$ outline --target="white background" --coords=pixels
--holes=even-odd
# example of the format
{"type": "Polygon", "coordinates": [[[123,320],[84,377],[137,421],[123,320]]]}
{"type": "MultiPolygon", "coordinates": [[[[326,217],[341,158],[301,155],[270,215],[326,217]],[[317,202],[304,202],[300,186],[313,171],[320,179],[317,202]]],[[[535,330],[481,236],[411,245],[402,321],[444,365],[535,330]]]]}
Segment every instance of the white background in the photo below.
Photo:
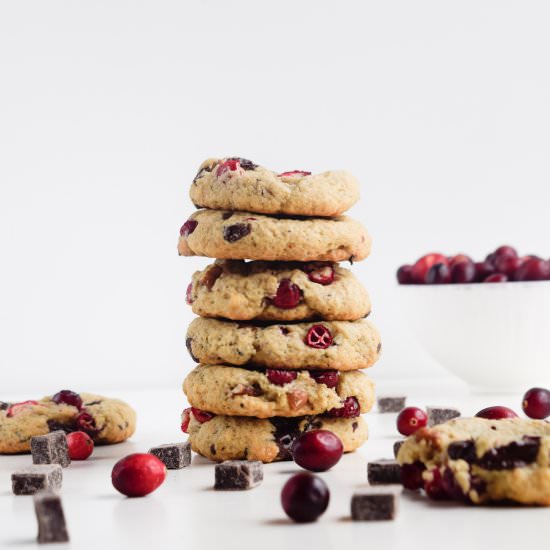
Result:
{"type": "Polygon", "coordinates": [[[384,341],[385,356],[373,373],[376,378],[433,375],[440,371],[413,341],[399,313],[394,280],[395,267],[428,251],[467,252],[479,257],[504,241],[517,245],[522,252],[549,255],[550,97],[548,10],[547,2],[467,1],[232,1],[0,1],[0,390],[51,393],[62,387],[91,390],[98,388],[171,386],[177,391],[189,363],[184,344],[185,327],[193,317],[183,298],[191,273],[208,260],[177,257],[176,248],[179,226],[193,210],[186,192],[200,162],[210,156],[242,155],[275,170],[347,168],[362,181],[362,201],[351,213],[361,219],[375,237],[372,258],[354,267],[371,292],[384,341]]]}

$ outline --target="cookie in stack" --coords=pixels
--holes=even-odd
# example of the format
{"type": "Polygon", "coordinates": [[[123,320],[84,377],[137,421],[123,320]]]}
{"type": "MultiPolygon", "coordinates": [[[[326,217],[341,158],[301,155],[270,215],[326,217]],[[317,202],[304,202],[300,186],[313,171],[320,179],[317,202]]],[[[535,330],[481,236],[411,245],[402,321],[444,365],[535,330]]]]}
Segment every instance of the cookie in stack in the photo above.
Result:
{"type": "Polygon", "coordinates": [[[183,412],[182,424],[194,451],[214,461],[241,459],[271,461],[290,459],[290,446],[301,433],[314,429],[330,430],[339,436],[346,452],[356,450],[368,437],[367,425],[360,415],[369,411],[374,403],[374,383],[360,370],[372,366],[380,355],[381,341],[375,326],[365,319],[372,309],[367,292],[351,272],[337,262],[365,260],[370,251],[371,239],[360,223],[342,214],[359,199],[359,183],[348,173],[341,170],[314,175],[300,170],[279,174],[241,158],[210,159],[202,164],[189,193],[198,210],[181,226],[178,253],[184,256],[201,255],[216,261],[195,275],[187,290],[187,301],[198,316],[188,328],[186,343],[192,358],[199,364],[184,380],[184,390],[191,407],[183,412]]]}

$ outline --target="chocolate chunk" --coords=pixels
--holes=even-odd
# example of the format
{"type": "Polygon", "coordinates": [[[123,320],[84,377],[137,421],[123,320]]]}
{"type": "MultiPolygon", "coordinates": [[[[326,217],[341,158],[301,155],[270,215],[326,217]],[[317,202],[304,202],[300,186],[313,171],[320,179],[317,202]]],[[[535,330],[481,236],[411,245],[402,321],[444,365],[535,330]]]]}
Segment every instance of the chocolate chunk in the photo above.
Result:
{"type": "Polygon", "coordinates": [[[362,490],[354,494],[351,501],[351,512],[352,520],[357,521],[366,521],[389,520],[394,519],[397,512],[398,496],[402,490],[400,486],[395,485],[384,487],[370,487],[362,490]]]}
{"type": "Polygon", "coordinates": [[[50,490],[38,492],[33,496],[35,511],[38,523],[38,534],[37,541],[40,543],[45,543],[68,542],[69,540],[62,504],[60,496],[50,490]]]}
{"type": "Polygon", "coordinates": [[[378,408],[378,412],[383,413],[396,413],[400,412],[404,407],[405,409],[406,397],[404,396],[379,396],[377,400],[378,408]]]}
{"type": "Polygon", "coordinates": [[[226,220],[233,216],[233,212],[224,212],[222,215],[222,219],[225,220],[226,220]]]}
{"type": "Polygon", "coordinates": [[[24,468],[13,473],[11,477],[12,483],[12,490],[15,495],[32,495],[42,490],[48,489],[57,490],[61,488],[62,482],[62,467],[58,464],[44,464],[40,465],[35,465],[24,468]]]}
{"type": "Polygon", "coordinates": [[[248,223],[239,223],[224,227],[223,232],[223,238],[227,241],[231,243],[235,242],[239,240],[248,235],[251,231],[251,225],[248,223]]]}
{"type": "Polygon", "coordinates": [[[75,427],[74,423],[68,424],[62,423],[52,419],[47,420],[47,424],[49,432],[62,431],[66,433],[71,433],[69,432],[75,431],[75,427]]]}
{"type": "Polygon", "coordinates": [[[199,363],[200,362],[198,358],[193,354],[192,347],[192,341],[193,341],[191,337],[187,337],[186,340],[186,346],[189,353],[192,359],[197,363],[199,363]]]}
{"type": "Polygon", "coordinates": [[[180,443],[165,444],[149,449],[149,453],[154,455],[164,463],[167,469],[181,469],[190,465],[191,461],[191,445],[187,442],[180,443]]]}
{"type": "Polygon", "coordinates": [[[246,171],[253,170],[259,166],[250,161],[250,160],[238,157],[232,157],[225,160],[234,160],[238,161],[242,169],[246,171]]]}
{"type": "Polygon", "coordinates": [[[380,459],[380,460],[369,462],[367,467],[368,484],[375,485],[401,484],[401,467],[394,459],[380,459]]]}
{"type": "Polygon", "coordinates": [[[261,461],[249,461],[229,460],[215,465],[215,483],[214,488],[217,490],[243,490],[250,489],[259,485],[263,479],[263,465],[261,461]]]}
{"type": "Polygon", "coordinates": [[[481,458],[476,461],[477,465],[484,469],[491,470],[497,470],[510,469],[524,467],[536,461],[540,446],[540,437],[524,436],[520,441],[516,441],[504,446],[491,449],[484,454],[481,458]]]}
{"type": "Polygon", "coordinates": [[[39,436],[35,436],[31,438],[31,449],[33,464],[59,464],[63,467],[68,467],[71,461],[68,452],[66,434],[62,431],[55,431],[48,434],[39,436]]]}
{"type": "Polygon", "coordinates": [[[399,440],[395,442],[393,446],[394,457],[396,458],[398,454],[399,450],[405,441],[406,440],[399,440]]]}
{"type": "Polygon", "coordinates": [[[469,440],[465,441],[458,441],[451,443],[448,447],[447,451],[448,455],[451,460],[464,460],[469,463],[475,462],[477,458],[476,455],[475,445],[473,441],[469,440]]]}
{"type": "Polygon", "coordinates": [[[299,426],[301,418],[299,417],[292,418],[274,417],[269,420],[275,427],[274,438],[279,448],[279,453],[278,458],[281,460],[292,460],[290,449],[295,440],[301,433],[299,426]]]}
{"type": "Polygon", "coordinates": [[[450,407],[432,407],[428,406],[426,409],[428,418],[428,426],[432,426],[444,423],[454,418],[460,417],[462,415],[458,409],[450,407]]]}
{"type": "Polygon", "coordinates": [[[6,410],[8,409],[10,405],[9,403],[0,401],[0,411],[2,410],[6,410]]]}

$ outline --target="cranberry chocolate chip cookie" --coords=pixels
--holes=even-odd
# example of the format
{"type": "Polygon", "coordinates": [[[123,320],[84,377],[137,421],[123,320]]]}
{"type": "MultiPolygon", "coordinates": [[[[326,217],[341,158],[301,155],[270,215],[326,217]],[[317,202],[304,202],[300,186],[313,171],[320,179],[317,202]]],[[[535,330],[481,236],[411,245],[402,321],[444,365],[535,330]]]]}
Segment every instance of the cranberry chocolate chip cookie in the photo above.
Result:
{"type": "Polygon", "coordinates": [[[219,210],[238,210],[269,214],[280,214],[325,217],[331,217],[340,215],[356,203],[359,197],[359,183],[350,173],[343,171],[329,171],[313,175],[309,171],[296,170],[277,173],[257,165],[249,160],[234,157],[221,159],[209,159],[202,163],[190,189],[190,198],[196,206],[219,210]]]}
{"type": "Polygon", "coordinates": [[[185,420],[183,426],[189,434],[189,440],[194,451],[211,460],[219,462],[226,460],[259,460],[265,463],[291,459],[290,449],[295,440],[306,431],[321,429],[335,433],[343,443],[344,452],[351,452],[360,447],[368,438],[367,425],[361,417],[345,418],[338,418],[323,416],[309,416],[292,418],[276,417],[268,419],[219,415],[203,416],[199,410],[184,411],[185,420]]]}
{"type": "Polygon", "coordinates": [[[517,418],[494,420],[482,418],[458,418],[442,424],[419,429],[403,443],[399,450],[397,458],[402,468],[402,481],[407,488],[414,489],[424,488],[429,497],[436,499],[455,499],[479,504],[492,503],[514,503],[550,506],[550,422],[517,418]]]}
{"type": "Polygon", "coordinates": [[[369,314],[372,307],[367,292],[351,271],[329,262],[298,263],[227,260],[221,260],[194,274],[186,299],[195,313],[204,317],[223,317],[234,320],[271,320],[292,321],[314,319],[337,320],[357,320],[369,314]]]}
{"type": "Polygon", "coordinates": [[[285,324],[275,324],[263,326],[204,318],[195,318],[188,328],[186,343],[192,358],[197,362],[208,364],[254,365],[280,369],[302,369],[307,370],[330,369],[345,371],[357,370],[370,367],[377,361],[381,352],[381,343],[379,333],[372,323],[363,319],[356,321],[343,321],[285,324]]]}
{"type": "Polygon", "coordinates": [[[365,259],[369,255],[371,246],[371,238],[360,222],[345,216],[333,218],[300,218],[278,217],[240,212],[209,210],[200,210],[192,215],[181,228],[178,246],[178,251],[181,256],[203,256],[222,259],[251,259],[273,261],[328,261],[335,262],[347,260],[358,261],[365,259]]]}
{"type": "Polygon", "coordinates": [[[367,412],[372,408],[374,401],[374,385],[366,375],[357,371],[348,372],[328,371],[304,371],[269,369],[250,369],[220,365],[202,365],[195,368],[185,379],[183,388],[189,402],[192,406],[212,413],[219,414],[265,418],[276,416],[293,417],[327,413],[337,415],[342,412],[348,399],[352,399],[357,406],[353,409],[356,415],[367,412]]]}
{"type": "Polygon", "coordinates": [[[68,390],[63,390],[52,396],[37,400],[31,400],[18,403],[8,403],[0,402],[0,454],[9,454],[30,452],[30,441],[33,436],[43,435],[59,430],[67,432],[84,431],[98,444],[108,444],[121,442],[129,438],[135,432],[136,416],[134,410],[127,404],[119,400],[86,393],[78,394],[68,390]]]}

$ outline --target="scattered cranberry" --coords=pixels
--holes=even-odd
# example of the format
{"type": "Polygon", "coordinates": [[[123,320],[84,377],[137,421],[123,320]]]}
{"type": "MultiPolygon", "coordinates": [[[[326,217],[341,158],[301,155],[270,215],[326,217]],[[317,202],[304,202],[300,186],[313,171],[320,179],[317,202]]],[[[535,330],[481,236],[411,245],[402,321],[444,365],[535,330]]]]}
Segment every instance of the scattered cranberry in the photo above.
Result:
{"type": "Polygon", "coordinates": [[[422,474],[425,469],[425,467],[421,462],[417,461],[410,464],[403,464],[401,467],[401,480],[404,487],[410,490],[417,490],[423,488],[424,483],[423,479],[422,474]]]}
{"type": "Polygon", "coordinates": [[[538,419],[546,419],[550,414],[550,391],[544,388],[535,387],[526,392],[523,398],[522,407],[525,414],[531,418],[538,419]]]}
{"type": "Polygon", "coordinates": [[[60,404],[65,404],[73,406],[80,410],[82,409],[83,403],[80,395],[70,390],[62,390],[55,394],[52,399],[55,403],[60,404]]]}
{"type": "Polygon", "coordinates": [[[424,489],[428,497],[434,500],[448,500],[449,496],[446,489],[444,480],[438,468],[434,468],[434,469],[430,471],[431,475],[431,480],[424,480],[424,489]]]}
{"type": "Polygon", "coordinates": [[[437,263],[430,267],[426,274],[425,279],[426,284],[447,284],[451,282],[451,273],[449,267],[447,263],[437,263]]]}
{"type": "Polygon", "coordinates": [[[510,279],[504,274],[500,273],[495,273],[491,275],[490,275],[483,280],[483,283],[499,283],[506,282],[510,279]]]}
{"type": "Polygon", "coordinates": [[[136,453],[127,456],[118,461],[115,465],[112,471],[112,482],[114,487],[121,493],[129,497],[139,497],[144,496],[152,492],[156,489],[164,482],[166,475],[166,467],[162,461],[152,454],[142,453],[136,453]]]}
{"type": "Polygon", "coordinates": [[[476,268],[474,263],[470,261],[459,261],[451,264],[451,282],[461,284],[469,283],[473,282],[476,278],[476,268]]]}
{"type": "Polygon", "coordinates": [[[95,420],[91,415],[85,412],[81,412],[76,419],[75,424],[79,431],[83,431],[92,436],[98,433],[101,429],[97,427],[95,420]]]}
{"type": "Polygon", "coordinates": [[[484,280],[495,272],[494,266],[490,263],[486,261],[481,262],[475,262],[476,274],[476,281],[480,282],[484,280]]]}
{"type": "Polygon", "coordinates": [[[189,306],[190,305],[193,303],[192,293],[193,287],[193,283],[189,283],[186,290],[186,302],[189,306]]]}
{"type": "Polygon", "coordinates": [[[417,430],[427,425],[428,418],[426,413],[422,409],[415,407],[405,407],[399,414],[397,418],[397,430],[403,435],[408,436],[412,434],[417,430]]]}
{"type": "Polygon", "coordinates": [[[34,405],[39,405],[39,402],[34,400],[29,400],[25,401],[13,404],[7,408],[6,412],[6,416],[9,417],[13,417],[20,409],[24,409],[34,405]]]}
{"type": "Polygon", "coordinates": [[[315,430],[306,432],[295,441],[292,447],[292,455],[295,462],[300,466],[305,469],[317,472],[326,471],[335,465],[340,459],[343,453],[343,444],[339,437],[332,432],[325,430],[315,430]]]}
{"type": "Polygon", "coordinates": [[[293,381],[297,378],[297,373],[296,371],[280,369],[266,369],[266,376],[270,382],[276,385],[282,386],[289,383],[293,381]]]}
{"type": "Polygon", "coordinates": [[[513,278],[517,281],[524,281],[543,280],[550,279],[550,262],[535,258],[530,258],[522,263],[514,273],[513,278]]]}
{"type": "Polygon", "coordinates": [[[210,421],[215,415],[206,411],[193,407],[191,407],[191,411],[194,417],[198,422],[203,423],[210,421]]]}
{"type": "Polygon", "coordinates": [[[339,418],[354,418],[360,415],[360,406],[356,397],[347,397],[344,402],[342,406],[338,408],[334,408],[325,413],[329,416],[339,418]]]}
{"type": "Polygon", "coordinates": [[[504,245],[497,248],[494,253],[495,258],[511,257],[516,258],[518,257],[517,250],[513,247],[508,245],[504,245]]]}
{"type": "Polygon", "coordinates": [[[184,433],[188,433],[188,430],[191,418],[191,407],[187,407],[182,413],[181,420],[181,431],[184,433]]]}
{"type": "Polygon", "coordinates": [[[465,262],[469,263],[473,263],[473,261],[470,256],[469,256],[465,254],[458,254],[454,256],[449,258],[448,257],[449,265],[452,268],[455,264],[465,262]]]}
{"type": "Polygon", "coordinates": [[[308,272],[308,278],[313,282],[323,285],[327,285],[331,284],[334,280],[335,276],[334,270],[332,266],[324,266],[317,269],[308,272]]]}
{"type": "Polygon", "coordinates": [[[240,165],[239,159],[235,158],[230,158],[232,159],[227,159],[219,164],[216,171],[216,175],[218,178],[229,172],[233,171],[237,171],[239,169],[240,165]]]}
{"type": "Polygon", "coordinates": [[[199,223],[196,220],[190,219],[184,223],[180,229],[180,236],[186,238],[192,233],[193,233],[199,223]]]}
{"type": "Polygon", "coordinates": [[[285,172],[278,174],[278,177],[282,177],[297,176],[302,176],[302,177],[311,175],[311,172],[296,170],[292,171],[285,172]]]}
{"type": "Polygon", "coordinates": [[[436,264],[440,263],[444,264],[448,264],[447,258],[441,254],[437,253],[431,253],[433,254],[428,254],[422,257],[413,265],[412,270],[412,278],[414,283],[421,284],[425,283],[426,274],[431,267],[436,264]]]}
{"type": "Polygon", "coordinates": [[[339,372],[334,370],[329,370],[325,371],[310,371],[310,375],[317,383],[324,384],[329,388],[335,388],[339,381],[339,372]]]}
{"type": "Polygon", "coordinates": [[[318,349],[325,349],[333,344],[333,338],[328,328],[323,325],[316,324],[309,329],[305,339],[305,343],[309,346],[318,349]]]}
{"type": "Polygon", "coordinates": [[[85,460],[91,455],[94,449],[94,443],[88,434],[82,431],[79,431],[70,433],[66,435],[69,455],[72,460],[85,460]]]}
{"type": "Polygon", "coordinates": [[[408,265],[403,265],[399,267],[396,274],[398,283],[401,284],[412,284],[414,283],[412,271],[414,266],[408,265]]]}
{"type": "Polygon", "coordinates": [[[285,484],[281,493],[281,504],[286,514],[293,520],[300,523],[312,522],[325,512],[328,506],[330,495],[327,485],[321,478],[315,475],[303,472],[292,476],[285,484]]]}
{"type": "Polygon", "coordinates": [[[507,407],[503,406],[490,406],[479,411],[475,416],[478,417],[493,420],[497,420],[507,418],[516,418],[518,415],[514,411],[507,407]]]}
{"type": "Polygon", "coordinates": [[[300,301],[302,294],[300,288],[288,279],[283,279],[279,284],[275,297],[272,300],[273,305],[281,309],[292,309],[296,307],[300,301]]]}
{"type": "Polygon", "coordinates": [[[499,273],[505,274],[509,277],[523,264],[522,260],[516,256],[505,255],[499,256],[497,254],[494,264],[496,271],[499,273]]]}

